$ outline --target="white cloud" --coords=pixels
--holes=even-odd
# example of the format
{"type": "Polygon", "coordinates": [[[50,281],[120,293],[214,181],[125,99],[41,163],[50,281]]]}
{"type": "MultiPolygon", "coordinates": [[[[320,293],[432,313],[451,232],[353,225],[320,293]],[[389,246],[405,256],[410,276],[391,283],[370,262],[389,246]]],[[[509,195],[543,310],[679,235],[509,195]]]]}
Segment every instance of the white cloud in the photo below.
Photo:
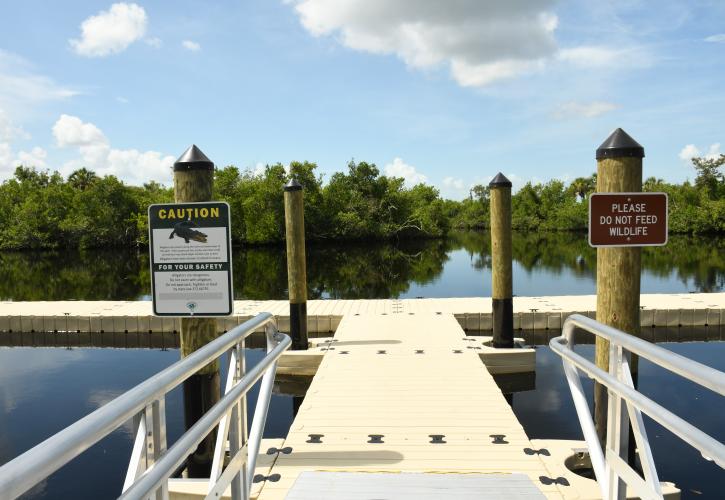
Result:
{"type": "Polygon", "coordinates": [[[606,67],[616,61],[618,66],[643,66],[651,64],[652,56],[641,47],[583,46],[560,49],[555,38],[559,18],[553,13],[554,0],[520,0],[509,2],[498,0],[457,0],[453,2],[434,0],[287,0],[293,6],[303,26],[315,37],[329,36],[350,49],[385,55],[395,55],[411,68],[427,70],[445,68],[459,85],[469,87],[483,87],[502,80],[541,71],[549,65],[557,62],[590,68],[606,67]]]}
{"type": "Polygon", "coordinates": [[[62,114],[53,127],[52,131],[58,146],[62,147],[73,146],[92,146],[101,143],[107,143],[105,136],[94,124],[82,122],[78,117],[62,114]]]}
{"type": "Polygon", "coordinates": [[[413,186],[420,183],[424,183],[428,180],[426,176],[416,171],[415,167],[406,163],[400,158],[395,157],[393,162],[388,164],[384,167],[386,175],[392,177],[399,177],[405,179],[405,184],[412,187],[413,186]]]}
{"type": "Polygon", "coordinates": [[[28,133],[24,131],[22,127],[14,125],[3,109],[0,109],[0,141],[8,141],[16,139],[29,139],[30,137],[28,133]]]}
{"type": "Polygon", "coordinates": [[[452,188],[456,190],[463,190],[465,186],[463,180],[461,179],[450,177],[445,177],[443,180],[443,185],[448,188],[452,188]]]}
{"type": "Polygon", "coordinates": [[[582,117],[587,118],[592,118],[617,109],[619,106],[613,103],[601,101],[594,101],[587,103],[577,102],[571,101],[560,105],[554,110],[553,115],[556,118],[562,119],[571,118],[578,118],[582,117]]]}
{"type": "Polygon", "coordinates": [[[443,179],[440,191],[442,197],[448,199],[455,199],[459,200],[468,197],[470,186],[466,186],[465,182],[462,179],[449,176],[443,179]]]}
{"type": "Polygon", "coordinates": [[[709,146],[707,153],[704,153],[693,144],[689,144],[684,147],[683,148],[678,155],[681,160],[688,162],[694,157],[703,157],[707,159],[717,159],[722,154],[720,150],[721,144],[719,143],[714,143],[709,146]]]}
{"type": "Polygon", "coordinates": [[[554,34],[558,21],[557,17],[547,10],[554,4],[553,0],[504,2],[496,0],[460,0],[454,3],[435,0],[351,0],[344,2],[333,0],[296,0],[292,2],[303,26],[314,36],[334,35],[343,45],[352,49],[379,54],[394,54],[412,68],[422,69],[448,67],[454,79],[463,86],[480,86],[538,68],[541,60],[554,56],[557,49],[554,34]]]}
{"type": "Polygon", "coordinates": [[[186,40],[182,41],[182,47],[188,50],[193,52],[197,52],[201,50],[201,47],[199,43],[189,40],[186,40]]]}
{"type": "Polygon", "coordinates": [[[681,150],[679,154],[679,158],[684,161],[688,161],[692,158],[700,155],[700,150],[693,144],[688,144],[681,150]]]}
{"type": "Polygon", "coordinates": [[[708,152],[705,156],[706,158],[711,159],[716,159],[722,154],[720,150],[721,144],[719,143],[714,143],[709,147],[708,152]]]}
{"type": "Polygon", "coordinates": [[[64,164],[64,170],[66,174],[72,170],[82,167],[87,167],[94,170],[101,175],[114,175],[127,182],[137,184],[154,180],[162,183],[171,181],[171,168],[175,160],[172,156],[165,156],[155,151],[147,151],[143,152],[136,149],[116,149],[111,147],[110,142],[103,132],[94,124],[86,122],[77,117],[63,114],[53,126],[53,134],[59,147],[70,147],[77,148],[81,158],[64,164]]]}
{"type": "Polygon", "coordinates": [[[655,62],[655,57],[648,48],[641,46],[633,46],[622,48],[613,48],[605,46],[582,46],[563,49],[557,54],[557,58],[561,61],[583,68],[606,68],[610,69],[615,68],[639,68],[651,66],[655,62]]]}
{"type": "Polygon", "coordinates": [[[25,140],[30,139],[30,135],[26,132],[20,126],[16,126],[2,109],[0,109],[0,179],[4,179],[12,176],[14,170],[18,165],[33,166],[40,168],[44,168],[47,166],[45,160],[47,156],[47,152],[38,146],[29,151],[20,151],[16,156],[13,152],[12,140],[21,139],[25,140]]]}
{"type": "Polygon", "coordinates": [[[57,84],[51,79],[43,75],[39,75],[28,61],[12,53],[0,49],[0,107],[6,112],[15,116],[26,116],[36,104],[48,101],[65,99],[79,94],[77,90],[70,89],[57,84]]]}
{"type": "Polygon", "coordinates": [[[708,36],[705,40],[705,41],[714,43],[725,42],[725,34],[718,34],[716,35],[708,36]]]}
{"type": "Polygon", "coordinates": [[[581,66],[588,67],[605,66],[614,63],[617,59],[620,52],[616,50],[605,47],[589,46],[562,49],[558,55],[559,59],[581,66]]]}
{"type": "Polygon", "coordinates": [[[117,96],[116,99],[116,101],[122,104],[126,104],[130,102],[129,99],[126,98],[122,96],[117,96]]]}
{"type": "Polygon", "coordinates": [[[29,152],[22,151],[18,153],[17,163],[26,166],[33,166],[39,169],[45,169],[47,166],[46,160],[47,156],[47,152],[42,148],[38,147],[35,147],[29,152]]]}
{"type": "Polygon", "coordinates": [[[512,77],[534,71],[543,67],[543,61],[539,60],[535,61],[505,60],[490,63],[473,65],[458,61],[451,61],[451,72],[456,80],[461,86],[468,87],[481,87],[490,84],[499,79],[512,77]]]}
{"type": "Polygon", "coordinates": [[[77,54],[88,57],[101,57],[121,52],[127,48],[130,44],[142,38],[146,32],[147,18],[145,10],[140,6],[134,3],[126,3],[122,2],[113,4],[108,11],[103,11],[84,20],[81,25],[81,39],[72,39],[68,41],[77,54]]]}
{"type": "Polygon", "coordinates": [[[11,172],[14,167],[13,162],[14,164],[12,149],[9,142],[0,142],[0,178],[6,178],[11,172]]]}
{"type": "Polygon", "coordinates": [[[163,43],[161,39],[157,37],[152,37],[148,38],[145,38],[144,41],[146,44],[153,48],[158,49],[163,45],[163,43]]]}

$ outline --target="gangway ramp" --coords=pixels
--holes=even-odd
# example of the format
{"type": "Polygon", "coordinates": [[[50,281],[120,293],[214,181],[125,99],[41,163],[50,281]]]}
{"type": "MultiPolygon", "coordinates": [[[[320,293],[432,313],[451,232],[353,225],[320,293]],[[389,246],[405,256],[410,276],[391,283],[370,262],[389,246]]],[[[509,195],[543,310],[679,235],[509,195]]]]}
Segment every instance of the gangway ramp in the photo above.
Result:
{"type": "Polygon", "coordinates": [[[480,360],[475,343],[468,340],[453,314],[416,312],[385,314],[348,314],[344,316],[309,388],[284,444],[289,453],[280,453],[271,471],[272,480],[266,481],[259,498],[265,500],[285,498],[301,473],[311,471],[337,472],[522,475],[548,498],[562,498],[559,482],[547,470],[494,380],[480,360]]]}

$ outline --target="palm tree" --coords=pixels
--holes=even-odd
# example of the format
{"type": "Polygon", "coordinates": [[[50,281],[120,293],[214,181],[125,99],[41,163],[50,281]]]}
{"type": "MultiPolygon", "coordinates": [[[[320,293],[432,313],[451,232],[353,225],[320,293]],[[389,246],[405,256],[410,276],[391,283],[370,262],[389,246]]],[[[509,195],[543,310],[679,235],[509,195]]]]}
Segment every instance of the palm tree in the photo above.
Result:
{"type": "Polygon", "coordinates": [[[89,170],[84,167],[73,172],[68,176],[68,181],[73,187],[82,191],[89,187],[98,180],[97,176],[94,172],[89,170]]]}
{"type": "Polygon", "coordinates": [[[596,187],[596,173],[589,177],[579,177],[573,180],[570,184],[568,190],[570,194],[574,194],[579,200],[583,201],[591,193],[595,191],[596,187]]]}

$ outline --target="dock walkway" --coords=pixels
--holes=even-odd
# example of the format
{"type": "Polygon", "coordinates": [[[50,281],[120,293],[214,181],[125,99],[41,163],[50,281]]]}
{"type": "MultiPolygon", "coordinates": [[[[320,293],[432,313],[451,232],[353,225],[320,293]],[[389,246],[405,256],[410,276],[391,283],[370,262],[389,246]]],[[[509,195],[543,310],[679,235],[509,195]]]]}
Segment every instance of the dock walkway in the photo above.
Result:
{"type": "MultiPolygon", "coordinates": [[[[559,484],[546,467],[501,392],[453,315],[440,312],[412,312],[404,314],[375,314],[355,313],[344,316],[314,378],[284,443],[289,453],[280,452],[271,470],[274,480],[265,481],[259,500],[283,499],[302,472],[317,471],[333,472],[463,474],[501,474],[502,484],[524,475],[548,498],[562,498],[559,484]]],[[[544,498],[526,494],[520,498],[544,498]]]]}

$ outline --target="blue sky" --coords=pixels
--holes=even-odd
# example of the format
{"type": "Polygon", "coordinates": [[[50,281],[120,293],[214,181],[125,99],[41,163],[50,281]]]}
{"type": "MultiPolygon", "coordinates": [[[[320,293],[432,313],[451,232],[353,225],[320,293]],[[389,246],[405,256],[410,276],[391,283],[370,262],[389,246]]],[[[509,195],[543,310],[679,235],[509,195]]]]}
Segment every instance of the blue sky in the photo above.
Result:
{"type": "Polygon", "coordinates": [[[170,164],[194,142],[218,165],[254,169],[268,162],[315,161],[326,178],[345,167],[352,158],[376,163],[382,172],[432,184],[449,198],[465,197],[470,187],[502,171],[519,186],[528,181],[566,180],[595,171],[594,150],[615,127],[622,127],[646,148],[644,174],[678,182],[695,176],[687,158],[696,155],[717,155],[725,141],[725,1],[628,1],[358,0],[143,1],[120,3],[65,0],[61,2],[27,0],[0,5],[3,33],[0,39],[0,179],[9,178],[18,163],[69,173],[82,165],[134,184],[155,180],[170,184],[170,164]]]}

